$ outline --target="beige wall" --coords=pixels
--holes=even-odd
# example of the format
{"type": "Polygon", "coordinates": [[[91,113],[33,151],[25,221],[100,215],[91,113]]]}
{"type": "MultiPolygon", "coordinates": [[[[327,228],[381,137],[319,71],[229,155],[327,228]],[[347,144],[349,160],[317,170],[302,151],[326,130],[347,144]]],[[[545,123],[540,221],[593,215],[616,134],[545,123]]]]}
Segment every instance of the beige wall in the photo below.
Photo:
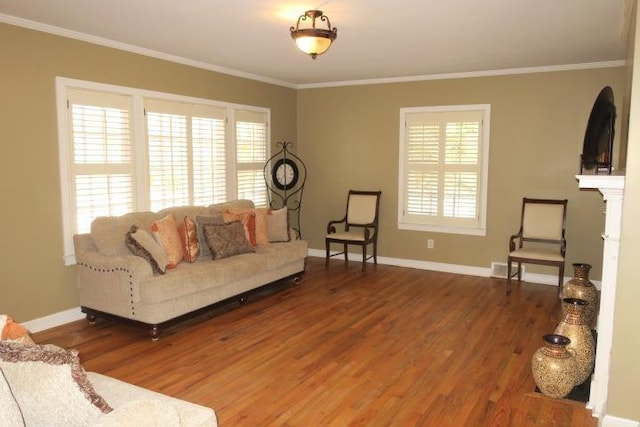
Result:
{"type": "Polygon", "coordinates": [[[55,77],[59,76],[271,108],[272,142],[296,139],[296,92],[292,89],[243,79],[50,35],[0,23],[0,51],[2,55],[0,70],[0,104],[2,156],[0,162],[0,192],[3,207],[0,211],[0,223],[4,225],[0,257],[2,264],[0,271],[0,313],[10,313],[19,321],[31,320],[78,306],[74,266],[64,266],[62,258],[62,231],[55,94],[55,77]]]}
{"type": "MultiPolygon", "coordinates": [[[[592,278],[599,279],[601,270],[603,215],[603,200],[597,192],[578,190],[576,178],[586,125],[595,98],[604,86],[611,85],[615,94],[623,94],[624,68],[619,68],[528,74],[507,76],[299,90],[298,99],[298,152],[309,168],[302,211],[302,231],[311,248],[322,249],[327,220],[343,216],[346,194],[349,188],[382,189],[379,255],[387,257],[486,267],[493,261],[505,261],[509,236],[517,231],[522,197],[568,198],[568,222],[567,276],[572,275],[571,262],[586,262],[593,265],[592,278]],[[491,104],[490,165],[488,199],[487,237],[405,231],[397,230],[399,108],[406,107],[452,104],[491,104]],[[435,239],[435,249],[427,250],[427,239],[435,239]]],[[[554,270],[530,268],[540,273],[555,274],[554,270]]]]}
{"type": "MultiPolygon", "coordinates": [[[[602,198],[594,192],[578,191],[575,180],[586,122],[597,93],[604,85],[612,85],[619,106],[627,75],[623,69],[606,69],[323,89],[294,90],[234,77],[0,24],[0,50],[3,54],[0,75],[2,150],[0,189],[4,209],[0,210],[0,221],[5,227],[0,255],[0,313],[9,313],[22,322],[78,306],[74,266],[66,267],[62,261],[62,236],[54,82],[55,75],[272,108],[272,142],[283,140],[297,141],[298,151],[308,167],[309,177],[303,201],[302,231],[312,248],[323,248],[323,234],[328,220],[342,215],[348,188],[383,189],[380,256],[488,267],[491,261],[505,259],[507,236],[516,230],[521,196],[569,198],[568,260],[593,263],[593,278],[599,278],[601,267],[602,198]],[[476,237],[397,231],[398,112],[401,107],[489,102],[492,106],[488,236],[476,237]],[[428,237],[436,240],[435,250],[425,249],[428,237]]],[[[625,204],[615,333],[613,347],[609,407],[611,414],[640,421],[640,411],[634,399],[640,394],[640,374],[637,361],[639,320],[635,304],[640,300],[635,249],[640,245],[640,229],[632,215],[639,210],[640,131],[631,114],[625,204]]],[[[637,98],[631,112],[639,110],[637,98]]]]}
{"type": "Polygon", "coordinates": [[[640,422],[640,407],[637,400],[640,395],[640,317],[638,313],[638,301],[640,301],[640,277],[637,263],[640,244],[640,223],[637,216],[640,211],[640,42],[640,34],[637,30],[638,16],[634,11],[635,18],[630,36],[628,66],[630,107],[629,116],[628,144],[626,160],[626,174],[623,207],[622,235],[620,248],[618,277],[609,387],[608,413],[621,418],[640,422]]]}

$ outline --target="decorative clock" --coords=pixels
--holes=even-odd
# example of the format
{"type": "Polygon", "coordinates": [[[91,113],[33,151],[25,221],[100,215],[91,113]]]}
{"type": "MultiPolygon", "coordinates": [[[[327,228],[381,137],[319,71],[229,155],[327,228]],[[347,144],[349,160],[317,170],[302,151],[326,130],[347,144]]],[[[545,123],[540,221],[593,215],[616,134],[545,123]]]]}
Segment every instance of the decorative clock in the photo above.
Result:
{"type": "Polygon", "coordinates": [[[300,220],[300,215],[302,195],[306,178],[306,167],[303,161],[291,151],[293,144],[292,142],[277,142],[276,146],[282,148],[270,158],[264,165],[264,178],[268,189],[269,205],[271,209],[280,209],[285,207],[289,210],[291,227],[296,231],[297,237],[301,237],[300,220]]]}
{"type": "Polygon", "coordinates": [[[295,162],[290,158],[279,158],[274,164],[272,168],[272,177],[274,186],[280,190],[284,190],[292,188],[296,186],[299,176],[299,171],[295,162]]]}

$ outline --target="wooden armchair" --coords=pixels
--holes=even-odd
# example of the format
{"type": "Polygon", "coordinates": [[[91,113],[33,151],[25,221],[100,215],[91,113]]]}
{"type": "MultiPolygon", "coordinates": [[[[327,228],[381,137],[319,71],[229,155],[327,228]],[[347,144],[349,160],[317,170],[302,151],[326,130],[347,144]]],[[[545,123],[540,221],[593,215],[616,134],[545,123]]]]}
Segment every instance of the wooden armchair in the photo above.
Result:
{"type": "Polygon", "coordinates": [[[329,258],[333,256],[344,254],[345,261],[348,262],[348,245],[357,245],[362,247],[362,271],[365,271],[367,260],[373,258],[375,264],[377,264],[378,218],[379,212],[379,202],[382,191],[368,191],[350,190],[348,194],[346,213],[342,219],[330,221],[327,226],[327,234],[325,239],[326,251],[325,267],[329,266],[329,258]],[[330,254],[330,247],[331,243],[337,243],[343,245],[341,252],[330,254]],[[367,257],[367,245],[372,245],[372,255],[367,257]],[[336,226],[340,224],[344,224],[343,231],[338,230],[336,226]]]}
{"type": "Polygon", "coordinates": [[[521,283],[521,267],[522,263],[538,264],[559,267],[558,279],[559,295],[562,291],[565,261],[566,243],[565,235],[566,223],[567,200],[537,199],[523,198],[520,228],[517,234],[511,236],[509,242],[509,252],[507,264],[507,296],[511,291],[511,269],[513,261],[518,263],[517,271],[518,283],[521,283]]]}

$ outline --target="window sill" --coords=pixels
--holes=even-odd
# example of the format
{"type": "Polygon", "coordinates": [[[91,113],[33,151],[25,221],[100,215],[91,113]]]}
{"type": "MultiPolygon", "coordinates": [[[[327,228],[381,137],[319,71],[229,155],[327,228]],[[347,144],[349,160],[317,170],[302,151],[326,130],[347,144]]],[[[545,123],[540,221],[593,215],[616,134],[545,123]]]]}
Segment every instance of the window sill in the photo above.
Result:
{"type": "Polygon", "coordinates": [[[431,232],[453,234],[462,234],[476,236],[486,236],[486,228],[471,228],[447,226],[430,225],[426,224],[404,223],[398,223],[398,229],[402,230],[406,230],[426,232],[431,232]]]}

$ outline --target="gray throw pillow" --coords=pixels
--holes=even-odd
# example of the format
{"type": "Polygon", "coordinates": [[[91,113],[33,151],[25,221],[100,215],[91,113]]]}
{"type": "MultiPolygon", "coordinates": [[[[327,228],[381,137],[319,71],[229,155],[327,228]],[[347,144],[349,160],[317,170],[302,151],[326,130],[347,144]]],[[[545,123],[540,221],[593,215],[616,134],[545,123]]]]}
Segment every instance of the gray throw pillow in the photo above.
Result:
{"type": "Polygon", "coordinates": [[[196,215],[195,219],[197,231],[197,238],[200,245],[200,257],[210,258],[211,254],[210,249],[206,243],[204,232],[204,226],[209,225],[218,225],[225,224],[221,213],[218,213],[214,215],[196,215]]]}

